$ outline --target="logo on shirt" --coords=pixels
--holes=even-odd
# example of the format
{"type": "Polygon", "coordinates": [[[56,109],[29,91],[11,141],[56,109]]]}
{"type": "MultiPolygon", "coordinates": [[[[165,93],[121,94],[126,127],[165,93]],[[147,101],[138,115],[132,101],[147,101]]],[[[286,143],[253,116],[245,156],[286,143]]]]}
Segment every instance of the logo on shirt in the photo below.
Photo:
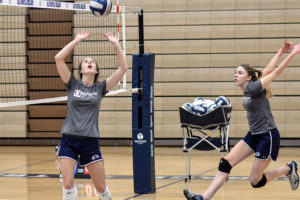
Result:
{"type": "Polygon", "coordinates": [[[243,107],[247,110],[249,106],[249,105],[252,101],[251,97],[248,97],[244,96],[242,101],[243,107]]]}
{"type": "Polygon", "coordinates": [[[98,93],[96,92],[84,92],[80,90],[75,90],[73,96],[81,99],[96,99],[98,97],[98,93]]]}
{"type": "Polygon", "coordinates": [[[246,104],[250,103],[251,101],[251,97],[245,97],[244,95],[243,99],[243,103],[246,104]]]}

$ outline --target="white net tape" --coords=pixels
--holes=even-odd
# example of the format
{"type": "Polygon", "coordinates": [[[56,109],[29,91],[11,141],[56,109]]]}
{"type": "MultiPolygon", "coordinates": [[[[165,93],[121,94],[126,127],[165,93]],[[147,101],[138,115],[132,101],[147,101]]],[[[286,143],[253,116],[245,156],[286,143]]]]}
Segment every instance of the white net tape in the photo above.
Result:
{"type": "MultiPolygon", "coordinates": [[[[53,9],[70,10],[85,11],[89,11],[90,13],[90,8],[88,4],[80,3],[73,3],[65,2],[53,1],[33,0],[0,0],[0,5],[12,6],[29,7],[40,8],[53,9]]],[[[117,12],[117,6],[113,6],[111,13],[112,12],[117,12]]],[[[121,6],[120,9],[120,11],[124,11],[125,9],[125,7],[121,6]]]]}

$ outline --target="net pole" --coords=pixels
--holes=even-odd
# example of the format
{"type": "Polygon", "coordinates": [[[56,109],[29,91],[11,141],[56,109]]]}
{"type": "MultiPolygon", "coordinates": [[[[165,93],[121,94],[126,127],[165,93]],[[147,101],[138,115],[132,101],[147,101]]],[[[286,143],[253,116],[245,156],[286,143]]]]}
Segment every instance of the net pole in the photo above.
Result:
{"type": "Polygon", "coordinates": [[[132,94],[132,139],[133,157],[134,191],[136,193],[156,193],[155,170],[154,136],[154,71],[155,55],[152,53],[148,53],[144,54],[144,36],[143,9],[139,8],[138,12],[139,40],[139,53],[133,55],[132,76],[132,88],[136,88],[139,90],[138,94],[132,94]],[[145,163],[142,166],[141,163],[145,163]]]}
{"type": "Polygon", "coordinates": [[[141,8],[140,7],[138,11],[138,15],[139,31],[139,55],[141,58],[144,53],[144,30],[143,15],[143,9],[141,8]]]}

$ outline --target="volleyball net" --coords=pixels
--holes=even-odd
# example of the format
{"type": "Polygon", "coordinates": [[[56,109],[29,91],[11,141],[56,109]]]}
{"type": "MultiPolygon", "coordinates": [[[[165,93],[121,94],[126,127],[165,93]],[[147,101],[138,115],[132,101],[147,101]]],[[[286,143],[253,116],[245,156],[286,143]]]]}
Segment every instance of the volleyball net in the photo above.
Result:
{"type": "MultiPolygon", "coordinates": [[[[71,41],[79,29],[91,32],[92,36],[86,40],[82,41],[65,60],[67,65],[77,79],[79,76],[78,65],[84,57],[92,57],[98,62],[100,74],[99,72],[98,82],[104,80],[112,74],[117,68],[117,58],[113,47],[103,35],[107,32],[117,32],[121,45],[126,56],[125,21],[125,6],[114,5],[111,12],[107,17],[97,17],[93,15],[89,8],[88,1],[74,2],[44,1],[40,0],[0,0],[0,107],[4,107],[54,102],[67,100],[65,87],[57,72],[54,57],[63,47],[71,41]]],[[[126,91],[126,74],[122,81],[107,95],[111,95],[126,91]]]]}

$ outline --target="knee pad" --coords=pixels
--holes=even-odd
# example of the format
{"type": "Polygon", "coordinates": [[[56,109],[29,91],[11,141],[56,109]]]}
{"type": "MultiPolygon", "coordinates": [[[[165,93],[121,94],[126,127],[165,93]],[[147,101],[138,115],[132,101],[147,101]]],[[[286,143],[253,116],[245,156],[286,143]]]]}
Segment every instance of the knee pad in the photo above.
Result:
{"type": "Polygon", "coordinates": [[[218,170],[222,172],[227,173],[229,174],[232,168],[232,167],[228,161],[226,159],[222,158],[221,159],[219,165],[218,170]]]}
{"type": "Polygon", "coordinates": [[[255,188],[260,188],[264,186],[265,186],[266,182],[267,184],[267,179],[265,175],[263,173],[263,176],[261,180],[256,184],[255,185],[251,184],[252,187],[255,188]]]}
{"type": "Polygon", "coordinates": [[[104,192],[103,193],[97,192],[98,196],[101,200],[111,200],[111,194],[108,187],[106,185],[106,188],[104,192]]]}
{"type": "Polygon", "coordinates": [[[63,188],[63,200],[75,200],[77,196],[77,189],[75,185],[74,188],[70,189],[67,189],[63,188]]]}

